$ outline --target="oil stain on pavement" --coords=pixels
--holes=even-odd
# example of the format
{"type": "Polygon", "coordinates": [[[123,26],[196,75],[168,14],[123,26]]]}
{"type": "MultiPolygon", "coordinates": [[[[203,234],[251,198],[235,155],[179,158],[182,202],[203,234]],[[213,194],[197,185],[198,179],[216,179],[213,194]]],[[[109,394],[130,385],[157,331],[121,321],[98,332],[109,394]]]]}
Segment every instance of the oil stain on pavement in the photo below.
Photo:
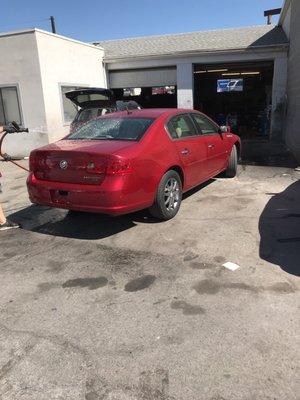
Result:
{"type": "Polygon", "coordinates": [[[95,290],[102,287],[106,286],[109,280],[105,277],[101,276],[100,277],[88,278],[77,278],[66,281],[62,286],[63,288],[80,287],[86,287],[90,290],[95,290]]]}
{"type": "Polygon", "coordinates": [[[186,262],[194,260],[200,256],[192,252],[187,252],[184,256],[183,261],[186,262]]]}
{"type": "Polygon", "coordinates": [[[215,262],[223,264],[221,263],[225,263],[226,259],[225,257],[221,256],[215,256],[214,259],[215,262]]]}
{"type": "Polygon", "coordinates": [[[188,265],[192,268],[195,269],[209,269],[218,267],[219,266],[211,263],[201,262],[192,262],[188,265]]]}
{"type": "Polygon", "coordinates": [[[134,292],[145,289],[152,285],[156,279],[157,278],[153,275],[144,275],[140,277],[132,280],[128,282],[125,286],[125,291],[132,292],[134,292]]]}
{"type": "Polygon", "coordinates": [[[57,289],[59,287],[59,283],[55,282],[45,282],[38,284],[38,288],[39,292],[47,292],[53,289],[57,289]]]}
{"type": "Polygon", "coordinates": [[[47,263],[48,269],[47,268],[46,272],[57,274],[62,271],[63,271],[64,268],[63,263],[62,263],[58,261],[53,260],[49,260],[47,263]]]}
{"type": "Polygon", "coordinates": [[[197,305],[192,305],[188,303],[185,301],[181,301],[177,300],[179,301],[173,301],[171,304],[171,308],[177,310],[182,310],[183,314],[186,315],[196,315],[203,314],[205,313],[205,309],[197,305]]]}
{"type": "Polygon", "coordinates": [[[204,279],[196,284],[193,288],[195,289],[198,294],[216,294],[221,291],[226,289],[241,290],[250,292],[254,293],[258,293],[266,291],[275,293],[280,294],[286,294],[295,292],[295,288],[287,282],[278,282],[272,285],[264,287],[265,286],[251,286],[242,282],[235,282],[221,283],[216,280],[208,279],[204,279]]]}

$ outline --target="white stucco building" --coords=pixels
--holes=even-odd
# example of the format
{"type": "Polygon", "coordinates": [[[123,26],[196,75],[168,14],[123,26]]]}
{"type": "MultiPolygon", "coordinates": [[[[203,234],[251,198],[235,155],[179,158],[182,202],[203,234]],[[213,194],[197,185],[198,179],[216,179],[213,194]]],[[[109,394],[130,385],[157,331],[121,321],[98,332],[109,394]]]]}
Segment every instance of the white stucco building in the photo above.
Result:
{"type": "Polygon", "coordinates": [[[0,52],[1,56],[0,69],[0,123],[7,123],[14,120],[29,128],[29,134],[15,134],[8,136],[5,142],[7,152],[17,157],[27,155],[32,149],[56,140],[62,137],[68,133],[70,121],[75,111],[64,97],[63,92],[79,87],[107,86],[105,70],[103,66],[104,50],[92,45],[36,29],[26,30],[27,31],[9,33],[0,35],[0,52]]]}
{"type": "Polygon", "coordinates": [[[300,134],[298,129],[300,112],[300,43],[300,2],[296,0],[285,0],[278,26],[268,25],[177,34],[105,41],[89,44],[36,29],[0,34],[0,124],[14,120],[29,128],[30,134],[12,134],[7,141],[6,151],[15,156],[27,156],[31,149],[61,138],[68,132],[70,123],[76,111],[72,104],[64,97],[64,92],[81,87],[108,87],[113,89],[117,98],[132,96],[145,107],[174,107],[195,108],[203,111],[215,119],[225,122],[229,117],[236,122],[236,131],[245,141],[250,140],[272,143],[286,143],[300,160],[300,134]],[[230,90],[229,85],[235,87],[238,82],[240,89],[230,90]]]}

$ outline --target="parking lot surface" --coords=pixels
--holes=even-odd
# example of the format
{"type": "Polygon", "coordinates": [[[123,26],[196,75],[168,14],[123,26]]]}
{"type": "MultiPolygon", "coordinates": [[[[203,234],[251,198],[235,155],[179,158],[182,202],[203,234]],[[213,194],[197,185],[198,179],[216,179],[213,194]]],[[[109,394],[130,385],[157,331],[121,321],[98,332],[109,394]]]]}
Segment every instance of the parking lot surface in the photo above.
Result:
{"type": "Polygon", "coordinates": [[[27,197],[24,172],[6,163],[1,163],[0,168],[4,175],[4,191],[0,200],[12,219],[22,223],[24,229],[0,232],[0,400],[208,400],[299,399],[299,347],[300,193],[299,174],[290,169],[271,167],[239,166],[238,178],[212,180],[186,195],[176,219],[157,223],[144,211],[116,218],[93,214],[72,215],[65,211],[30,205],[27,197]],[[228,270],[222,265],[231,261],[240,267],[234,271],[228,270]]]}

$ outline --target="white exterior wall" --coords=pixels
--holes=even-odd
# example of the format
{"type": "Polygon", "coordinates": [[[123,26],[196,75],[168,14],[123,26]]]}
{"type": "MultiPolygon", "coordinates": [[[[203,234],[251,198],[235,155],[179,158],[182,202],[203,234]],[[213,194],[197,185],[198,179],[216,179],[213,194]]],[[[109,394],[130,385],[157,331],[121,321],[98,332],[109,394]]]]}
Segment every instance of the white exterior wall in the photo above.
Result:
{"type": "Polygon", "coordinates": [[[178,63],[177,66],[177,104],[178,108],[182,108],[193,109],[193,90],[194,86],[193,67],[193,63],[178,63]]]}
{"type": "Polygon", "coordinates": [[[103,65],[103,56],[104,52],[101,48],[62,37],[49,33],[37,31],[36,33],[41,72],[42,85],[44,97],[46,116],[46,122],[48,130],[49,141],[52,142],[61,138],[69,132],[69,125],[64,122],[61,91],[60,86],[67,86],[102,87],[107,87],[106,74],[103,65]]]}
{"type": "Polygon", "coordinates": [[[289,40],[290,38],[290,34],[291,16],[291,3],[290,3],[284,17],[284,19],[282,23],[282,27],[288,38],[289,40]]]}
{"type": "Polygon", "coordinates": [[[0,64],[0,86],[4,86],[17,85],[18,89],[21,112],[24,125],[30,129],[30,134],[13,134],[6,137],[4,150],[8,153],[18,157],[26,155],[34,148],[48,143],[44,102],[40,72],[40,69],[36,39],[34,32],[28,32],[26,33],[0,36],[0,53],[1,57],[0,64]]]}
{"type": "Polygon", "coordinates": [[[280,57],[279,56],[275,58],[274,63],[273,83],[272,90],[272,108],[271,131],[271,139],[275,141],[283,141],[284,139],[285,113],[287,101],[287,73],[288,63],[287,56],[285,55],[280,57]]]}
{"type": "Polygon", "coordinates": [[[288,78],[287,101],[287,113],[286,136],[287,145],[293,153],[300,165],[300,21],[300,0],[292,0],[287,3],[290,6],[285,15],[285,18],[282,23],[283,28],[286,29],[289,34],[290,41],[290,45],[288,61],[288,78]]]}

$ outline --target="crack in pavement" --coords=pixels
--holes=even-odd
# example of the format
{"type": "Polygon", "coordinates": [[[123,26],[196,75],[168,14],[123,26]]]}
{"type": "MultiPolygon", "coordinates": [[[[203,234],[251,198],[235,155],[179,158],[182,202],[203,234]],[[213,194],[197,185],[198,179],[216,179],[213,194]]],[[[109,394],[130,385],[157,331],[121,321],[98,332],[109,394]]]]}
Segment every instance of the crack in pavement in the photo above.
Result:
{"type": "Polygon", "coordinates": [[[35,339],[36,339],[36,341],[35,345],[41,340],[45,340],[57,346],[57,345],[63,347],[64,349],[74,353],[79,354],[85,357],[89,356],[89,354],[84,348],[83,350],[80,346],[73,344],[69,339],[68,341],[65,337],[58,335],[48,335],[41,333],[35,332],[28,330],[24,330],[12,329],[3,324],[0,324],[0,328],[1,328],[10,333],[12,333],[22,335],[28,335],[35,339]]]}

